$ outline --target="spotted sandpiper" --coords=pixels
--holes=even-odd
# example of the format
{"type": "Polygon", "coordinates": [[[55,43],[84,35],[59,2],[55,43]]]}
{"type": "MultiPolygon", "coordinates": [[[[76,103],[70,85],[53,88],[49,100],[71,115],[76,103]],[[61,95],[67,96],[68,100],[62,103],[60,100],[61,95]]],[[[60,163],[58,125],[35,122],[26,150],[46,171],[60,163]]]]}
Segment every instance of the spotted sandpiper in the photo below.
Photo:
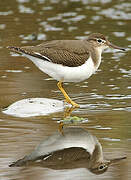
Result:
{"type": "Polygon", "coordinates": [[[121,157],[108,160],[103,157],[103,153],[101,144],[100,143],[97,138],[86,130],[82,128],[74,127],[63,128],[64,133],[64,137],[61,133],[57,132],[42,141],[38,147],[28,155],[21,159],[20,159],[13,163],[9,165],[10,167],[19,166],[23,166],[32,164],[50,168],[53,169],[69,169],[82,168],[86,168],[93,173],[97,174],[101,174],[105,172],[111,164],[118,162],[121,160],[127,158],[125,157],[121,157]]]}
{"type": "Polygon", "coordinates": [[[107,39],[103,34],[98,33],[94,33],[88,36],[88,38],[84,40],[56,40],[44,42],[43,43],[36,46],[31,46],[17,47],[13,46],[7,47],[10,49],[16,52],[22,53],[25,57],[29,58],[40,70],[52,77],[59,82],[57,84],[60,90],[63,94],[67,103],[68,103],[75,107],[79,107],[79,105],[73,101],[71,99],[67,94],[64,89],[62,85],[63,82],[80,82],[85,80],[89,78],[98,68],[101,62],[101,55],[103,50],[109,47],[116,49],[122,50],[124,51],[125,49],[112,44],[107,39]]]}

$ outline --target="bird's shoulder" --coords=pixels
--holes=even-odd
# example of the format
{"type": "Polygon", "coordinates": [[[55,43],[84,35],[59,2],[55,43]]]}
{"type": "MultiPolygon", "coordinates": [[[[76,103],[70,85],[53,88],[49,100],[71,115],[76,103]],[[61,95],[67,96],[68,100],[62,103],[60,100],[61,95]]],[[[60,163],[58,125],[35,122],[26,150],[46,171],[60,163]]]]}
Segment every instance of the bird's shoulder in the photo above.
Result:
{"type": "Polygon", "coordinates": [[[87,52],[87,50],[86,41],[84,40],[55,40],[51,41],[46,41],[36,46],[37,48],[42,50],[43,49],[58,50],[68,51],[80,54],[83,53],[87,52]]]}

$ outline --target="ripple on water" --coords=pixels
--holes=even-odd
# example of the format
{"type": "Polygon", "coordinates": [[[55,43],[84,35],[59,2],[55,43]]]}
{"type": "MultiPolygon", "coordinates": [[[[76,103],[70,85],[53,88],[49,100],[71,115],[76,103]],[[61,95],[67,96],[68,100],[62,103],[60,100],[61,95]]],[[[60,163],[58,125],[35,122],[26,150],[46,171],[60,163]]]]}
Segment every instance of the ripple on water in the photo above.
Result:
{"type": "Polygon", "coordinates": [[[107,8],[109,9],[105,9],[98,13],[112,19],[117,19],[117,20],[121,19],[126,20],[130,20],[131,18],[131,13],[124,12],[123,10],[117,10],[114,8],[107,8]]]}
{"type": "Polygon", "coordinates": [[[127,95],[117,94],[107,94],[105,97],[105,99],[117,99],[115,100],[124,99],[131,99],[131,95],[127,95]]]}
{"type": "Polygon", "coordinates": [[[100,138],[107,141],[118,142],[122,140],[114,138],[110,138],[104,137],[106,138],[100,138]]]}
{"type": "Polygon", "coordinates": [[[33,11],[30,7],[26,7],[23,5],[19,5],[18,8],[20,13],[24,13],[33,14],[34,13],[34,9],[33,11]]]}
{"type": "Polygon", "coordinates": [[[0,30],[4,30],[6,28],[6,24],[0,24],[0,30]]]}
{"type": "Polygon", "coordinates": [[[40,26],[44,27],[44,31],[62,31],[64,29],[61,27],[55,27],[50,24],[48,24],[45,20],[44,22],[40,22],[40,26]]]}
{"type": "Polygon", "coordinates": [[[131,70],[127,70],[122,68],[119,69],[120,71],[123,75],[123,77],[131,77],[131,70]]]}
{"type": "Polygon", "coordinates": [[[9,11],[0,12],[0,16],[5,16],[13,14],[13,11],[9,10],[9,11]]]}

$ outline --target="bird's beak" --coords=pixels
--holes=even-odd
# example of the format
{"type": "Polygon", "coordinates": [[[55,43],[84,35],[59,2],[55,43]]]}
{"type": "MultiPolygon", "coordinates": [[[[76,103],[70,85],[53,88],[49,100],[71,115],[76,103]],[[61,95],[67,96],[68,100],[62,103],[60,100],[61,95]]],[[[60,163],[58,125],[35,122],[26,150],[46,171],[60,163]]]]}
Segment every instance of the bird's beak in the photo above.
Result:
{"type": "Polygon", "coordinates": [[[120,47],[113,44],[108,41],[107,40],[107,45],[112,48],[114,49],[118,49],[124,51],[125,51],[125,48],[120,47]]]}
{"type": "Polygon", "coordinates": [[[111,159],[109,162],[109,164],[113,164],[118,162],[122,160],[128,158],[126,156],[124,157],[117,158],[115,159],[111,159]]]}

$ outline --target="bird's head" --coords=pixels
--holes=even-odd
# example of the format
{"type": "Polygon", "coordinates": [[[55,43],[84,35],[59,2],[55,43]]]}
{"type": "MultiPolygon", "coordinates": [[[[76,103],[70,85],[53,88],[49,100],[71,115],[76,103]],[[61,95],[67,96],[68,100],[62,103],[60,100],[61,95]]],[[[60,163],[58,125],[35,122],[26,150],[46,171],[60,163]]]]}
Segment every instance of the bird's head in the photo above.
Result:
{"type": "Polygon", "coordinates": [[[92,44],[93,47],[97,48],[102,51],[105,49],[107,49],[109,47],[114,49],[118,49],[124,51],[125,51],[125,49],[121,47],[115,45],[108,41],[108,39],[102,34],[98,33],[94,33],[90,35],[89,36],[87,40],[90,44],[92,44]]]}
{"type": "Polygon", "coordinates": [[[126,159],[126,157],[122,157],[118,158],[109,160],[105,160],[102,162],[98,162],[92,166],[89,170],[93,173],[98,175],[103,173],[106,172],[109,166],[120,161],[124,159],[126,159]]]}

